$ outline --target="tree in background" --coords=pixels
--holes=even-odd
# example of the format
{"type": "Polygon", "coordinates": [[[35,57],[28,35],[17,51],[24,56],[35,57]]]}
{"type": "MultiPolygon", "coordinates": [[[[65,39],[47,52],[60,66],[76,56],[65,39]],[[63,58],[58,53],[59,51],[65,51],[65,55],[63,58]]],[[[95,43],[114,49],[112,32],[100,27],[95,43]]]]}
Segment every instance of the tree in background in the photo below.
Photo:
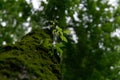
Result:
{"type": "Polygon", "coordinates": [[[25,21],[26,23],[28,18],[31,14],[31,8],[33,8],[29,5],[27,3],[25,0],[17,0],[19,1],[14,0],[10,1],[12,0],[1,0],[0,3],[0,18],[1,16],[0,21],[0,39],[1,37],[0,41],[0,45],[2,45],[3,41],[5,45],[5,43],[12,43],[13,41],[20,40],[20,38],[24,35],[26,30],[27,30],[28,27],[23,25],[25,24],[25,21]]]}
{"type": "MultiPolygon", "coordinates": [[[[2,16],[1,21],[1,29],[0,35],[1,39],[0,44],[2,45],[3,41],[6,41],[6,43],[11,43],[15,39],[20,40],[21,36],[23,36],[29,27],[35,28],[39,28],[39,26],[42,26],[42,28],[49,27],[51,24],[48,22],[56,20],[57,23],[56,23],[54,27],[50,28],[50,30],[55,30],[57,25],[58,26],[64,30],[67,29],[72,29],[72,30],[76,36],[77,39],[76,42],[73,39],[73,34],[69,35],[66,35],[68,42],[66,43],[62,43],[66,46],[63,50],[63,62],[62,60],[63,68],[63,75],[65,80],[115,80],[119,79],[119,56],[120,56],[119,52],[119,48],[120,42],[118,37],[117,36],[113,36],[114,31],[119,28],[120,22],[119,24],[120,19],[119,15],[120,13],[119,6],[116,8],[110,5],[107,0],[73,0],[59,0],[61,1],[53,0],[48,0],[47,2],[41,1],[40,0],[41,5],[39,10],[34,10],[34,9],[31,2],[27,3],[26,1],[22,0],[17,0],[19,1],[14,0],[10,2],[9,0],[4,1],[4,0],[0,2],[1,6],[1,10],[0,15],[2,16]],[[29,25],[25,25],[26,21],[29,25]],[[2,24],[7,23],[5,26],[2,24]]],[[[60,41],[59,38],[58,41],[60,41]]]]}
{"type": "Polygon", "coordinates": [[[77,38],[77,43],[72,42],[71,40],[66,44],[67,48],[67,49],[64,55],[65,55],[63,62],[64,63],[66,68],[65,73],[65,80],[114,80],[112,79],[116,80],[119,79],[119,68],[117,68],[119,63],[119,57],[120,55],[118,50],[120,43],[119,38],[115,36],[112,36],[112,34],[119,26],[118,16],[114,16],[120,14],[117,12],[116,14],[117,9],[116,11],[111,5],[109,5],[107,1],[100,0],[96,1],[92,0],[81,0],[80,4],[76,4],[73,8],[72,11],[76,13],[77,19],[74,16],[76,15],[70,15],[70,22],[68,23],[68,27],[73,28],[78,39],[77,38]]]}

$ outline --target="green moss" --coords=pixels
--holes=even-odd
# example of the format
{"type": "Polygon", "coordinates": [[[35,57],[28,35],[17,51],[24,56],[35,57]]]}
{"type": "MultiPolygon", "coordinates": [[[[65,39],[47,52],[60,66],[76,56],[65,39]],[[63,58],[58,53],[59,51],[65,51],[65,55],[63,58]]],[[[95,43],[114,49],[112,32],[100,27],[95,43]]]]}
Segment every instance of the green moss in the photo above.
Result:
{"type": "Polygon", "coordinates": [[[60,65],[58,60],[56,56],[48,54],[51,49],[52,51],[52,40],[50,36],[43,30],[35,30],[23,37],[21,41],[16,43],[15,45],[9,45],[5,46],[2,48],[0,48],[0,77],[1,79],[4,78],[3,80],[16,80],[14,79],[23,80],[23,79],[30,80],[60,80],[61,76],[61,74],[60,65]]]}

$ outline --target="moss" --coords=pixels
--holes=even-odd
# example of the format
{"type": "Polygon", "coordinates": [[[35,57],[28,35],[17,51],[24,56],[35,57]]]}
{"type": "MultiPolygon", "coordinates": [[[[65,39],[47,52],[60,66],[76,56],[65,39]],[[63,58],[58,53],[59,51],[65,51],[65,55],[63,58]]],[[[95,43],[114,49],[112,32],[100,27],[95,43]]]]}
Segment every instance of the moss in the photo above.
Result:
{"type": "Polygon", "coordinates": [[[12,45],[8,45],[1,48],[0,49],[0,79],[6,80],[16,80],[14,79],[21,80],[61,80],[61,73],[59,59],[57,59],[56,55],[52,55],[48,54],[52,47],[52,40],[50,36],[45,32],[47,31],[41,30],[35,30],[23,37],[21,41],[16,43],[17,44],[12,45]]]}

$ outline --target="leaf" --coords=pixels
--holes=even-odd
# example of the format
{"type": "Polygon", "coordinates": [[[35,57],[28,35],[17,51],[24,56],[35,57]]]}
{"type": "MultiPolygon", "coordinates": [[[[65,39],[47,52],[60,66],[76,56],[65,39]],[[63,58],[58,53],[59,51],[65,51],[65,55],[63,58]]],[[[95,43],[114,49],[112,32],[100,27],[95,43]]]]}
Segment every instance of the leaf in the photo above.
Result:
{"type": "Polygon", "coordinates": [[[57,28],[59,32],[62,32],[62,28],[59,27],[57,28]]]}
{"type": "Polygon", "coordinates": [[[58,47],[62,47],[65,46],[61,43],[57,43],[56,46],[58,47]]]}
{"type": "Polygon", "coordinates": [[[64,36],[60,36],[61,40],[65,42],[68,42],[66,37],[64,36]]]}
{"type": "Polygon", "coordinates": [[[71,31],[69,30],[64,30],[63,33],[68,34],[70,34],[71,31]]]}
{"type": "Polygon", "coordinates": [[[63,52],[63,51],[59,46],[55,46],[54,49],[58,50],[57,51],[60,55],[61,57],[63,52]]]}

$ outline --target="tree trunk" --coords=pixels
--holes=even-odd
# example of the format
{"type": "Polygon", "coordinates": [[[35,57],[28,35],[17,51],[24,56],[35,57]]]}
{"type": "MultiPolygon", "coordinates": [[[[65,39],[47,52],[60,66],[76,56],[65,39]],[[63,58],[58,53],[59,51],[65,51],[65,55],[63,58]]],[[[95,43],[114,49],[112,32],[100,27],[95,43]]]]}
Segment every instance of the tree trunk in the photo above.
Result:
{"type": "Polygon", "coordinates": [[[59,56],[52,53],[52,40],[50,35],[48,35],[49,31],[45,30],[35,30],[23,37],[20,42],[17,42],[13,45],[8,45],[1,48],[0,49],[0,80],[2,79],[3,80],[61,80],[61,73],[60,64],[60,60],[59,56]]]}

